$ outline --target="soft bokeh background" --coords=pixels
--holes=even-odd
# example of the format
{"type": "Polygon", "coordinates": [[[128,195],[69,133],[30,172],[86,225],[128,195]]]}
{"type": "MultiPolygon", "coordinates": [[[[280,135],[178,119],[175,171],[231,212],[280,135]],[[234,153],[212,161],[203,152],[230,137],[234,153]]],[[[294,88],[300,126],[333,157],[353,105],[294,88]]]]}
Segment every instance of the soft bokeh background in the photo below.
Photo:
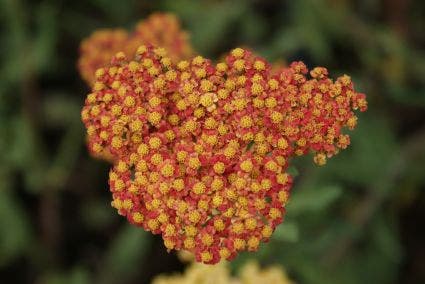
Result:
{"type": "Polygon", "coordinates": [[[189,32],[195,49],[206,57],[217,58],[234,46],[249,46],[268,59],[275,61],[304,60],[310,68],[317,65],[328,67],[333,77],[346,73],[351,75],[358,89],[368,95],[369,111],[360,115],[359,125],[352,137],[352,146],[320,168],[313,165],[310,157],[296,163],[297,175],[285,222],[276,231],[271,242],[255,254],[244,254],[231,264],[234,270],[249,258],[254,258],[264,265],[277,263],[285,267],[292,279],[300,283],[425,283],[425,37],[425,1],[416,0],[303,0],[289,1],[267,0],[212,0],[208,1],[184,0],[153,1],[129,0],[76,0],[48,1],[0,0],[0,283],[82,284],[87,283],[148,283],[155,274],[184,270],[174,253],[167,254],[159,238],[130,226],[111,209],[107,180],[108,164],[89,157],[84,145],[84,131],[80,118],[80,110],[89,89],[77,74],[78,43],[96,29],[107,27],[132,27],[136,21],[155,11],[171,11],[178,15],[189,32]]]}

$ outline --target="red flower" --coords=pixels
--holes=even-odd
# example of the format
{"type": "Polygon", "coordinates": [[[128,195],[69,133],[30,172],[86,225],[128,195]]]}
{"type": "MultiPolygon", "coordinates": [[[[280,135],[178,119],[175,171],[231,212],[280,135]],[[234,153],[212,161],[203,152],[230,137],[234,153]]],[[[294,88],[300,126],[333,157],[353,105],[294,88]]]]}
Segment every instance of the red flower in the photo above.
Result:
{"type": "Polygon", "coordinates": [[[330,157],[349,146],[349,137],[341,131],[346,127],[353,129],[357,121],[352,109],[366,110],[367,105],[364,95],[356,93],[348,76],[339,77],[335,82],[328,78],[326,68],[316,67],[309,73],[303,62],[294,62],[289,67],[273,72],[265,60],[239,48],[233,50],[224,62],[213,65],[210,60],[198,56],[189,61],[181,61],[176,65],[172,64],[162,48],[142,46],[137,50],[135,59],[128,61],[123,53],[118,53],[112,61],[112,65],[99,72],[91,94],[87,98],[81,115],[88,131],[90,151],[97,153],[106,150],[114,156],[115,164],[110,173],[110,186],[113,197],[112,205],[132,223],[156,234],[161,234],[167,249],[184,249],[194,252],[198,262],[216,263],[221,259],[232,259],[242,250],[255,251],[261,242],[268,241],[276,226],[282,222],[293,179],[286,171],[292,157],[313,152],[315,162],[321,166],[330,157]]]}

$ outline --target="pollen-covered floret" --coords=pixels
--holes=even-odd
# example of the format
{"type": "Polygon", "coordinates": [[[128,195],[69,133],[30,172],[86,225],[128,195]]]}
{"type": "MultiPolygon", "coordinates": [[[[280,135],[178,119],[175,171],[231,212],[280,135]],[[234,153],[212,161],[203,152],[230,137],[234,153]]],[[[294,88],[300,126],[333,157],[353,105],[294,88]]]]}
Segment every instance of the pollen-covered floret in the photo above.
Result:
{"type": "Polygon", "coordinates": [[[109,183],[113,198],[112,205],[133,224],[153,233],[162,235],[167,250],[187,250],[193,252],[197,261],[212,264],[224,259],[232,259],[241,251],[256,251],[261,243],[268,241],[277,225],[283,221],[293,179],[287,172],[291,158],[313,152],[316,164],[323,165],[332,156],[348,146],[350,142],[344,128],[353,129],[357,122],[353,109],[367,110],[365,95],[355,92],[350,78],[346,75],[333,81],[327,77],[328,73],[325,68],[314,68],[308,77],[307,67],[299,61],[275,73],[266,61],[241,48],[233,50],[226,58],[225,62],[214,65],[210,60],[200,57],[174,64],[170,63],[164,50],[149,45],[139,47],[137,56],[131,61],[121,54],[115,55],[111,66],[105,67],[87,97],[81,116],[88,132],[88,144],[92,153],[107,150],[116,158],[110,173],[109,183]]]}

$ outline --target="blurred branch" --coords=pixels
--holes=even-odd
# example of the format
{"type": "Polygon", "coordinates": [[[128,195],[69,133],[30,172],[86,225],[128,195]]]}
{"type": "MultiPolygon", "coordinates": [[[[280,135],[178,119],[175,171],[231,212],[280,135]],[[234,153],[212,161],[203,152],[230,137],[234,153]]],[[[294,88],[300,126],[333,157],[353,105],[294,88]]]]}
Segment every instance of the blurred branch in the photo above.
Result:
{"type": "Polygon", "coordinates": [[[51,261],[57,261],[57,255],[54,255],[54,252],[58,252],[57,248],[58,248],[60,240],[61,230],[60,212],[59,208],[60,204],[58,193],[66,184],[66,182],[72,172],[72,169],[75,165],[79,155],[78,154],[82,140],[81,128],[78,120],[75,120],[70,123],[66,133],[63,137],[58,150],[50,166],[46,169],[45,178],[45,184],[42,190],[42,196],[39,209],[40,211],[40,220],[42,231],[42,237],[44,244],[50,248],[51,256],[50,255],[51,261]]]}

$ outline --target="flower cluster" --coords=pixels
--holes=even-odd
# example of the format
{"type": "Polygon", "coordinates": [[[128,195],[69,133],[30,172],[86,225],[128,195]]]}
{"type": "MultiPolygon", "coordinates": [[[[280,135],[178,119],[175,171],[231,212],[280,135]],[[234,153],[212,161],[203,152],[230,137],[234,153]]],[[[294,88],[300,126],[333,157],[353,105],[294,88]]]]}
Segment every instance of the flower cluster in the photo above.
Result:
{"type": "Polygon", "coordinates": [[[143,20],[136,24],[135,30],[130,34],[122,29],[104,29],[96,31],[89,37],[82,41],[80,48],[80,57],[78,63],[78,68],[81,76],[87,83],[92,84],[95,80],[95,71],[99,68],[108,65],[113,55],[118,52],[122,51],[128,56],[134,56],[137,47],[143,44],[149,43],[166,48],[172,61],[175,62],[191,57],[193,53],[191,45],[188,39],[188,34],[182,30],[178,19],[175,15],[167,13],[154,13],[145,20],[143,20]]]}
{"type": "Polygon", "coordinates": [[[262,269],[259,266],[256,262],[251,261],[242,266],[238,272],[238,276],[232,276],[230,272],[229,268],[225,262],[221,262],[215,266],[211,266],[198,263],[193,263],[187,268],[183,274],[177,274],[168,276],[164,275],[157,276],[152,283],[155,284],[205,284],[209,283],[222,284],[255,284],[259,283],[270,284],[291,284],[293,283],[286,274],[285,270],[278,266],[273,266],[262,269]]]}
{"type": "Polygon", "coordinates": [[[303,62],[294,62],[289,67],[273,72],[269,63],[248,51],[240,48],[233,49],[223,62],[216,64],[200,56],[174,64],[163,48],[148,46],[138,47],[134,59],[129,60],[122,51],[113,57],[111,65],[96,71],[96,81],[82,111],[82,119],[87,129],[89,149],[95,154],[107,150],[114,158],[114,165],[109,174],[109,184],[113,197],[112,206],[132,223],[156,234],[161,234],[167,249],[183,249],[193,252],[198,262],[213,264],[223,259],[230,260],[243,250],[256,251],[261,242],[267,242],[278,224],[282,222],[293,179],[286,171],[292,157],[314,152],[314,162],[320,165],[350,144],[349,136],[343,133],[343,128],[353,129],[356,125],[355,109],[367,110],[365,95],[355,92],[349,76],[339,77],[335,82],[329,79],[326,68],[316,67],[309,72],[303,62]]]}

